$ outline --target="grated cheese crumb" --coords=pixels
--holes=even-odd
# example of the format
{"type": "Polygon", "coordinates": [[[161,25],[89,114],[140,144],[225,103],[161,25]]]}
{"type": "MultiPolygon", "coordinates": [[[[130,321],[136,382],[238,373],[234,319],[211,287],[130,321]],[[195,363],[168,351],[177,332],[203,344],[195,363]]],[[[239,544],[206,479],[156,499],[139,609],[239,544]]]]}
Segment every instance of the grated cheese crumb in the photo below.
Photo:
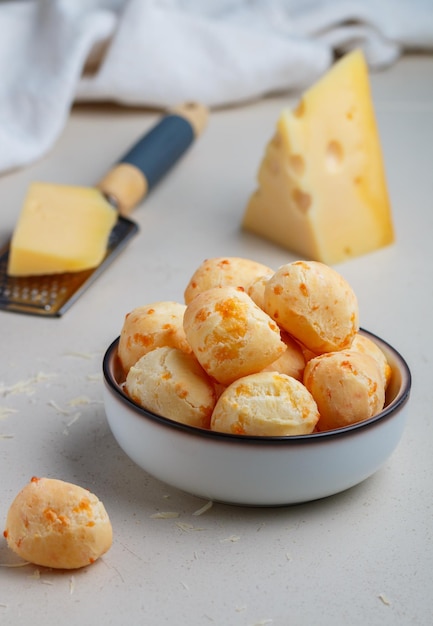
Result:
{"type": "Polygon", "coordinates": [[[5,419],[8,415],[13,414],[18,412],[18,410],[16,409],[11,408],[7,407],[0,407],[0,420],[1,420],[5,419]]]}
{"type": "Polygon", "coordinates": [[[81,358],[91,360],[95,355],[95,353],[88,353],[76,351],[67,351],[64,356],[68,356],[81,358]]]}
{"type": "Polygon", "coordinates": [[[220,540],[220,543],[236,542],[240,540],[240,536],[234,535],[232,535],[224,539],[220,540]]]}
{"type": "Polygon", "coordinates": [[[95,374],[88,374],[87,376],[87,380],[91,381],[100,382],[98,381],[102,380],[102,375],[99,373],[95,374]]]}
{"type": "Polygon", "coordinates": [[[152,514],[150,517],[153,519],[171,519],[179,517],[179,512],[173,511],[162,511],[152,514]]]}
{"type": "Polygon", "coordinates": [[[203,514],[209,510],[213,506],[213,502],[212,501],[208,501],[207,503],[197,510],[192,513],[193,516],[199,516],[203,514]]]}
{"type": "Polygon", "coordinates": [[[0,396],[14,395],[24,393],[31,396],[35,392],[34,385],[40,382],[45,381],[51,378],[56,376],[56,374],[45,374],[41,372],[35,376],[26,380],[19,381],[9,386],[5,386],[3,382],[0,385],[0,396]]]}
{"type": "Polygon", "coordinates": [[[74,594],[73,593],[75,589],[75,580],[74,576],[71,576],[69,583],[69,588],[70,594],[74,594]]]}
{"type": "Polygon", "coordinates": [[[30,576],[30,578],[36,579],[40,579],[40,571],[39,569],[35,569],[33,573],[30,576]]]}
{"type": "Polygon", "coordinates": [[[195,531],[202,531],[206,530],[205,528],[201,527],[196,527],[191,524],[184,522],[176,522],[176,525],[182,530],[186,532],[195,531]]]}
{"type": "Polygon", "coordinates": [[[384,604],[387,606],[390,606],[391,604],[391,603],[388,599],[384,594],[379,594],[378,597],[382,602],[384,604]]]}
{"type": "Polygon", "coordinates": [[[69,427],[77,421],[81,416],[81,412],[76,412],[71,419],[67,422],[66,426],[69,427]]]}
{"type": "Polygon", "coordinates": [[[86,405],[92,403],[91,399],[86,396],[79,396],[77,397],[72,399],[67,402],[67,405],[73,407],[80,405],[86,405]]]}
{"type": "Polygon", "coordinates": [[[59,413],[65,415],[69,415],[70,413],[70,411],[59,406],[57,402],[55,400],[51,400],[46,403],[50,406],[51,406],[59,413]]]}

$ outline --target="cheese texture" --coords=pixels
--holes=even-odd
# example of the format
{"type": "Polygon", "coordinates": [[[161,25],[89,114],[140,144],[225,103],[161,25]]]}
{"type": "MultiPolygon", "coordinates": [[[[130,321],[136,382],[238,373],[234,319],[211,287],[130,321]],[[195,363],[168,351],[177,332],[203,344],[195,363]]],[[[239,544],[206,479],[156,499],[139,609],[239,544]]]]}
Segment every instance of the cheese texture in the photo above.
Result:
{"type": "Polygon", "coordinates": [[[27,276],[79,271],[96,267],[102,260],[105,254],[110,233],[117,219],[117,213],[97,189],[35,182],[29,188],[11,243],[7,271],[10,276],[27,276]]]}
{"type": "Polygon", "coordinates": [[[275,135],[268,144],[258,174],[258,188],[249,200],[243,219],[243,227],[273,241],[306,258],[332,264],[369,252],[389,244],[395,240],[380,143],[371,97],[367,66],[361,51],[355,50],[341,59],[314,85],[305,93],[296,109],[283,111],[278,121],[275,135]]]}

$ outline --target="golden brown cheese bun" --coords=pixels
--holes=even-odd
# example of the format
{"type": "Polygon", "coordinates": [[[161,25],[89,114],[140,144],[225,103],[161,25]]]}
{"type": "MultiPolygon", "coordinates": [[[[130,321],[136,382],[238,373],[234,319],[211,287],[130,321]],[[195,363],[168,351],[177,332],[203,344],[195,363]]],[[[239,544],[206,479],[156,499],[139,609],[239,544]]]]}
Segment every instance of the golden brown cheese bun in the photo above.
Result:
{"type": "Polygon", "coordinates": [[[33,477],[15,498],[8,511],[4,535],[10,548],[23,559],[37,565],[53,568],[68,569],[81,568],[94,562],[109,549],[112,543],[112,527],[107,513],[101,501],[93,494],[79,486],[57,479],[33,477]]]}
{"type": "Polygon", "coordinates": [[[281,356],[287,348],[285,343],[281,340],[279,327],[265,312],[261,310],[243,290],[232,287],[217,287],[198,294],[187,307],[184,317],[184,328],[188,342],[201,365],[210,376],[223,385],[227,385],[238,378],[261,370],[281,356]]]}
{"type": "Polygon", "coordinates": [[[282,436],[310,434],[314,429],[319,419],[319,413],[315,402],[312,396],[302,383],[287,375],[274,372],[259,372],[239,379],[232,383],[222,394],[218,400],[211,419],[211,430],[228,433],[255,436],[282,436]]]}
{"type": "Polygon", "coordinates": [[[126,375],[130,367],[136,363],[140,357],[157,347],[166,346],[178,348],[186,352],[192,352],[188,344],[183,327],[183,317],[186,305],[171,301],[160,301],[136,308],[126,315],[119,339],[118,352],[119,360],[126,375]]]}
{"type": "Polygon", "coordinates": [[[310,360],[305,367],[304,376],[304,384],[316,401],[321,416],[317,426],[318,431],[324,431],[344,427],[372,417],[382,410],[385,400],[385,393],[383,377],[376,360],[369,355],[350,350],[344,350],[336,352],[323,354],[310,360]]]}
{"type": "Polygon", "coordinates": [[[165,347],[160,347],[144,355],[129,370],[125,384],[125,389],[133,401],[149,411],[178,422],[201,428],[209,428],[210,419],[216,400],[216,395],[213,383],[202,368],[193,354],[187,354],[175,348],[165,347]]]}
{"type": "Polygon", "coordinates": [[[307,348],[316,354],[349,348],[355,334],[359,328],[357,299],[352,289],[345,279],[333,269],[323,263],[312,261],[297,261],[280,267],[266,283],[264,309],[279,325],[307,348]]]}
{"type": "Polygon", "coordinates": [[[259,276],[266,275],[270,276],[274,272],[271,268],[252,260],[239,257],[216,257],[214,258],[206,259],[196,270],[192,276],[184,292],[184,299],[186,304],[189,304],[195,296],[210,288],[225,286],[241,287],[246,290],[251,282],[259,276]]]}

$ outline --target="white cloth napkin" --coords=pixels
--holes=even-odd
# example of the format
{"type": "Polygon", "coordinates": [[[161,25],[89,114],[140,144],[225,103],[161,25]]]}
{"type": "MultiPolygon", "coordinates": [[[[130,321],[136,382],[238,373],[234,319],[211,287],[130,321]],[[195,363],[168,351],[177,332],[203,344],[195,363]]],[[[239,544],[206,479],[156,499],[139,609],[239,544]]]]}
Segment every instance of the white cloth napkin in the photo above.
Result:
{"type": "Polygon", "coordinates": [[[53,145],[61,132],[74,102],[111,100],[126,105],[141,105],[164,108],[183,101],[196,100],[213,107],[242,102],[276,91],[305,88],[319,77],[331,64],[335,54],[361,46],[371,68],[376,69],[392,64],[406,49],[433,50],[433,1],[429,0],[13,0],[0,2],[0,172],[28,164],[44,155],[53,145]]]}

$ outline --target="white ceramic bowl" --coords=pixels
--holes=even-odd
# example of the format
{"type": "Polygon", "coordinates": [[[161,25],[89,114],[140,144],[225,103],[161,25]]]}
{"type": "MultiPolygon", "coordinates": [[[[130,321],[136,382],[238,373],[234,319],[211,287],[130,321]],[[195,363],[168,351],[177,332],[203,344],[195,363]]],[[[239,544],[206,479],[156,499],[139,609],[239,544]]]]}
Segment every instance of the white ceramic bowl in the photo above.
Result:
{"type": "Polygon", "coordinates": [[[187,426],[152,413],[138,406],[122,391],[117,358],[118,338],[108,348],[103,361],[105,410],[110,427],[120,446],[133,461],[153,476],[177,488],[209,500],[248,506],[281,506],[309,501],[332,495],[356,485],[376,472],[390,456],[400,441],[407,417],[407,406],[411,385],[410,371],[403,357],[386,342],[364,330],[363,334],[375,341],[385,353],[392,368],[392,376],[387,392],[386,406],[381,413],[370,419],[338,430],[299,436],[271,437],[258,437],[218,433],[187,426]]]}

